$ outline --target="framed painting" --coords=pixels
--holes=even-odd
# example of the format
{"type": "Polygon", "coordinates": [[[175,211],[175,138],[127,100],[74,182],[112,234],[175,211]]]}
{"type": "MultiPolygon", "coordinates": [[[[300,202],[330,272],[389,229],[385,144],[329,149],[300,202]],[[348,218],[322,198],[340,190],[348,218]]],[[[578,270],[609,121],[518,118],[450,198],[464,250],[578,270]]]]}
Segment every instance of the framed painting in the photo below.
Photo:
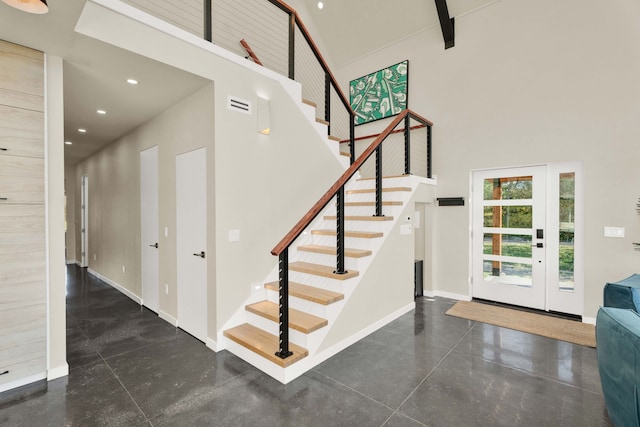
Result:
{"type": "Polygon", "coordinates": [[[409,61],[406,60],[351,81],[349,86],[351,107],[355,113],[355,125],[367,123],[396,115],[406,109],[408,104],[408,71],[409,61]]]}

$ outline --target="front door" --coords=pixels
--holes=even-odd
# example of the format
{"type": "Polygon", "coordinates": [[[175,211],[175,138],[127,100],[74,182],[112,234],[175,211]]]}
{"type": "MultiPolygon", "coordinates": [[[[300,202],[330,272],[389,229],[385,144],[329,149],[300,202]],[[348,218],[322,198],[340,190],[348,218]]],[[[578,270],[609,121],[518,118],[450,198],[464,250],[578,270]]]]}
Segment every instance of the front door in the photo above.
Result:
{"type": "Polygon", "coordinates": [[[472,297],[539,309],[545,309],[546,303],[545,245],[546,241],[546,166],[540,166],[473,172],[472,250],[472,297]]]}

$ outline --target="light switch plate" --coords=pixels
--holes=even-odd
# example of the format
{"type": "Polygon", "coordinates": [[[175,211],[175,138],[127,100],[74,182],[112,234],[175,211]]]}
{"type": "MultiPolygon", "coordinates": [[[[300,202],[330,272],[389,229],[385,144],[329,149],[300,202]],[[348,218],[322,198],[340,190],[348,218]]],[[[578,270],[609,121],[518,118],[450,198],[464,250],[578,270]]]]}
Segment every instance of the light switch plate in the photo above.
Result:
{"type": "Polygon", "coordinates": [[[604,235],[605,237],[618,238],[624,238],[625,236],[625,228],[623,227],[617,227],[605,226],[604,229],[604,235]]]}
{"type": "Polygon", "coordinates": [[[408,235],[412,233],[412,225],[410,224],[402,224],[400,227],[400,234],[403,235],[408,235]]]}
{"type": "Polygon", "coordinates": [[[229,242],[235,242],[240,241],[240,230],[229,230],[229,233],[228,238],[229,242]]]}

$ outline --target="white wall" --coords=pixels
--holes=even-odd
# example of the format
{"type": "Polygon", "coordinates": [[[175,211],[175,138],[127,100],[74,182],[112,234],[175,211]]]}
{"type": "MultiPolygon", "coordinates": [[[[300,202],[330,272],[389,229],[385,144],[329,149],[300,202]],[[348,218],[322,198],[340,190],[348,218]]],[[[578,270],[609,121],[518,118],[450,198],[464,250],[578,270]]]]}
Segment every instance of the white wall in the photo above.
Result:
{"type": "MultiPolygon", "coordinates": [[[[343,88],[351,79],[405,59],[410,59],[410,108],[434,121],[434,172],[438,176],[438,196],[469,196],[469,172],[473,169],[574,160],[584,161],[586,182],[585,297],[585,316],[594,317],[602,299],[602,288],[606,281],[619,280],[637,271],[638,253],[633,251],[631,242],[640,240],[640,219],[634,210],[639,194],[640,173],[637,163],[640,133],[637,123],[640,111],[640,86],[636,83],[640,70],[640,28],[637,24],[640,14],[640,3],[630,0],[608,2],[503,0],[469,15],[456,18],[456,47],[445,51],[439,27],[421,33],[345,66],[336,72],[343,88]],[[625,239],[603,238],[604,225],[626,227],[625,239]]],[[[469,205],[463,208],[434,210],[434,289],[442,291],[469,295],[469,205]]],[[[369,133],[378,129],[359,126],[359,132],[369,133]]]]}

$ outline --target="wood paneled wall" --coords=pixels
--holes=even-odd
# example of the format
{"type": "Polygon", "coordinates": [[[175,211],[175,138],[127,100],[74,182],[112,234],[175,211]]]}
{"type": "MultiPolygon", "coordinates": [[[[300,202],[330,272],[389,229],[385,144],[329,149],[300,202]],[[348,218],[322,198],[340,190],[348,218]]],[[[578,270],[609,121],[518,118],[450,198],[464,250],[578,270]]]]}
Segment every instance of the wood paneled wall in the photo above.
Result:
{"type": "Polygon", "coordinates": [[[46,377],[46,277],[44,171],[44,55],[40,52],[0,40],[0,391],[46,377]]]}

